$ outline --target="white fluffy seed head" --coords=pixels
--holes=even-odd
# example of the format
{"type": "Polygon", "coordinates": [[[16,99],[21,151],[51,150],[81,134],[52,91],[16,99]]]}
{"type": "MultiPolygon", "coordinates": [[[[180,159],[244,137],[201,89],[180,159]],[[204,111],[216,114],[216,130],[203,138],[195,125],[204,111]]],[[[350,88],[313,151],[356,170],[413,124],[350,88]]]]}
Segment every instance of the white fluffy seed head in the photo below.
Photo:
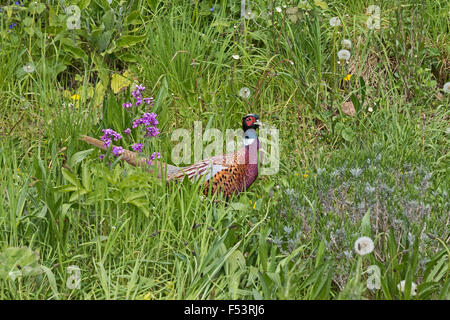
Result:
{"type": "Polygon", "coordinates": [[[351,55],[350,51],[346,50],[347,49],[343,49],[339,51],[338,51],[337,55],[339,60],[343,60],[347,61],[349,60],[351,55]]]}
{"type": "Polygon", "coordinates": [[[250,89],[246,87],[242,87],[244,88],[241,88],[239,92],[239,96],[245,99],[248,99],[250,97],[251,93],[250,89]]]}
{"type": "Polygon", "coordinates": [[[374,249],[374,244],[372,240],[368,237],[364,237],[361,237],[355,241],[355,246],[354,248],[356,252],[357,253],[362,256],[371,253],[374,249]]]}
{"type": "Polygon", "coordinates": [[[443,87],[443,91],[448,94],[449,92],[450,94],[450,82],[446,82],[448,83],[445,83],[443,87]]]}
{"type": "Polygon", "coordinates": [[[338,27],[341,23],[340,19],[338,18],[340,17],[334,17],[332,18],[331,18],[329,22],[332,27],[338,27]]]}
{"type": "Polygon", "coordinates": [[[35,67],[34,67],[33,63],[30,62],[25,65],[23,67],[24,72],[29,73],[31,73],[35,71],[35,67]]]}
{"type": "Polygon", "coordinates": [[[251,11],[250,10],[245,13],[245,18],[249,20],[251,20],[255,18],[255,14],[251,11]]]}
{"type": "Polygon", "coordinates": [[[341,43],[344,48],[345,49],[351,50],[350,49],[352,48],[352,44],[351,40],[347,39],[343,39],[341,43]]]}

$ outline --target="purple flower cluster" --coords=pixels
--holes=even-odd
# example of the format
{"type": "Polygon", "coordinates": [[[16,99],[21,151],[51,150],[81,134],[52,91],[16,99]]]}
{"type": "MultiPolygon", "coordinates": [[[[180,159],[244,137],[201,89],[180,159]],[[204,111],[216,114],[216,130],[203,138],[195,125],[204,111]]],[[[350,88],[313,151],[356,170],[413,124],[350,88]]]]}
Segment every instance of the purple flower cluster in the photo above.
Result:
{"type": "Polygon", "coordinates": [[[147,164],[151,165],[152,164],[152,160],[155,160],[155,158],[160,159],[161,157],[160,153],[158,152],[154,152],[154,153],[150,155],[150,158],[146,160],[147,164]]]}
{"type": "Polygon", "coordinates": [[[146,104],[149,104],[153,106],[154,102],[153,97],[151,97],[147,98],[149,97],[143,99],[146,104]]]}
{"type": "Polygon", "coordinates": [[[123,137],[118,133],[111,129],[104,129],[102,130],[104,134],[101,138],[106,148],[111,144],[111,139],[113,138],[115,142],[123,137]]]}
{"type": "Polygon", "coordinates": [[[132,145],[132,149],[135,151],[140,152],[142,152],[143,145],[140,143],[136,143],[132,145]]]}
{"type": "MultiPolygon", "coordinates": [[[[154,101],[153,102],[153,97],[147,98],[143,98],[142,93],[145,89],[145,87],[141,84],[142,85],[138,85],[134,91],[132,92],[132,96],[136,99],[135,106],[139,106],[143,104],[143,100],[146,104],[150,105],[149,104],[153,105],[154,101]]],[[[126,109],[128,109],[132,107],[134,105],[130,102],[127,102],[122,104],[122,106],[126,109]]]]}
{"type": "MultiPolygon", "coordinates": [[[[152,113],[144,113],[141,117],[135,120],[132,125],[132,130],[142,125],[145,131],[145,137],[155,137],[160,134],[157,126],[159,123],[156,118],[158,114],[152,113]]],[[[137,100],[134,105],[139,106],[144,103],[148,105],[153,105],[154,103],[153,97],[143,98],[142,93],[146,88],[142,85],[138,85],[131,95],[137,100]]],[[[102,129],[104,134],[101,138],[106,148],[110,147],[113,140],[116,141],[122,139],[122,136],[118,133],[111,129],[102,129]]],[[[116,157],[126,151],[122,147],[114,146],[112,148],[112,152],[116,157]]],[[[130,147],[137,152],[143,152],[143,143],[135,143],[130,147]]],[[[146,160],[150,164],[152,160],[159,159],[161,156],[159,152],[155,152],[146,160]]],[[[127,102],[122,104],[123,108],[128,109],[133,107],[133,103],[127,102]]],[[[131,128],[126,128],[123,133],[126,135],[131,135],[131,128]]],[[[100,155],[100,160],[104,160],[105,154],[100,155]]]]}
{"type": "Polygon", "coordinates": [[[153,113],[144,113],[144,115],[133,122],[132,128],[136,128],[139,126],[143,124],[145,127],[146,132],[145,137],[154,137],[158,135],[159,131],[157,127],[156,127],[159,122],[156,120],[157,114],[153,113]]]}
{"type": "Polygon", "coordinates": [[[159,152],[154,152],[150,157],[151,160],[154,160],[156,156],[157,159],[160,159],[161,156],[159,152]]]}
{"type": "Polygon", "coordinates": [[[116,156],[118,156],[124,152],[124,149],[122,147],[118,146],[114,146],[112,149],[112,153],[116,156]]]}

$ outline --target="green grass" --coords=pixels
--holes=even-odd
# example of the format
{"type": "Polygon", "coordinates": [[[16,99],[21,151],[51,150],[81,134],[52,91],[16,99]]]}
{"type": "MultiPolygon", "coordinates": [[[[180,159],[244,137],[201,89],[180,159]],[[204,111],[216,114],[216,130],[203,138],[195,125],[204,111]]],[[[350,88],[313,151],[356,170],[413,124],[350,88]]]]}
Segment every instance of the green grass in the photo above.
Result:
{"type": "MultiPolygon", "coordinates": [[[[0,12],[0,210],[0,299],[450,299],[449,160],[449,94],[442,90],[450,71],[448,5],[447,1],[376,1],[381,8],[381,30],[369,30],[366,25],[368,1],[317,1],[315,6],[289,3],[286,9],[278,1],[252,1],[251,8],[256,17],[241,23],[239,1],[162,1],[131,1],[119,11],[119,1],[113,1],[111,12],[106,1],[73,1],[81,7],[82,31],[67,30],[65,12],[59,1],[47,1],[44,10],[33,11],[30,1],[21,9],[12,3],[0,12]],[[201,121],[204,128],[239,128],[243,114],[258,112],[262,121],[280,130],[280,171],[274,176],[260,176],[248,191],[226,203],[219,197],[203,198],[198,183],[165,184],[149,174],[118,161],[98,161],[100,153],[78,139],[81,135],[100,136],[102,129],[110,128],[123,133],[138,113],[125,111],[120,104],[130,100],[130,89],[114,94],[110,86],[111,76],[128,71],[146,87],[145,96],[153,95],[161,134],[145,143],[145,152],[162,151],[163,160],[171,163],[172,131],[181,128],[193,130],[194,121],[201,121]],[[355,252],[353,243],[362,236],[369,236],[376,244],[373,252],[362,257],[355,252]],[[350,63],[338,63],[337,56],[343,38],[352,40],[350,63]],[[379,289],[369,290],[366,285],[376,277],[372,266],[379,267],[379,289]],[[351,117],[342,110],[343,102],[352,101],[357,113],[351,117]],[[75,273],[67,267],[78,266],[81,277],[80,287],[73,288],[75,273]],[[248,101],[237,94],[243,86],[252,90],[248,101]],[[329,18],[339,16],[342,26],[331,28],[329,18]],[[22,67],[32,61],[35,70],[27,74],[22,67]],[[417,284],[417,295],[409,294],[413,284],[417,284]],[[405,293],[396,287],[405,279],[405,293]],[[268,13],[279,5],[283,12],[268,13]],[[350,81],[342,81],[347,74],[352,74],[350,81]],[[70,99],[76,92],[81,99],[70,99]]],[[[143,138],[133,133],[122,145],[127,148],[143,138]]]]}

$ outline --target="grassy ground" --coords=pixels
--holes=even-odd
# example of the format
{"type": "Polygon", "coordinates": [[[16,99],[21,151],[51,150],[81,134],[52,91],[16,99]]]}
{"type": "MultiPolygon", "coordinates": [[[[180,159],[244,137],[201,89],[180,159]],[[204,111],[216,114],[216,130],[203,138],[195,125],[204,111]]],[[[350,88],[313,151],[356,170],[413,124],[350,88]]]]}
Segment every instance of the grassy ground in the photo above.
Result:
{"type": "MultiPolygon", "coordinates": [[[[450,76],[449,2],[441,0],[403,1],[253,1],[247,2],[246,19],[240,20],[240,1],[112,1],[111,10],[107,0],[73,1],[81,11],[66,10],[59,1],[7,3],[0,13],[0,151],[0,299],[450,299],[449,201],[449,94],[442,89],[450,76]],[[193,129],[194,121],[202,121],[204,128],[239,128],[242,115],[255,111],[264,122],[280,130],[280,171],[275,175],[261,176],[249,190],[227,204],[219,199],[201,197],[198,184],[185,183],[165,185],[149,174],[117,161],[99,161],[100,153],[78,139],[83,134],[99,137],[106,127],[121,132],[144,110],[158,113],[160,136],[145,141],[144,152],[160,151],[164,161],[171,163],[171,133],[177,128],[193,129]],[[120,104],[129,101],[132,81],[145,85],[145,95],[154,97],[154,105],[124,110],[120,104]],[[374,251],[361,257],[355,250],[355,241],[364,235],[373,239],[374,251]],[[345,38],[352,42],[348,63],[337,59],[345,38]],[[245,99],[238,94],[241,88],[249,87],[251,96],[245,99]],[[80,29],[71,30],[67,22],[80,19],[80,29]],[[329,25],[332,17],[340,17],[340,26],[329,25]],[[369,9],[375,3],[381,11],[369,9]],[[403,291],[397,286],[405,279],[403,291]]],[[[138,133],[123,138],[123,148],[143,139],[138,133]]]]}

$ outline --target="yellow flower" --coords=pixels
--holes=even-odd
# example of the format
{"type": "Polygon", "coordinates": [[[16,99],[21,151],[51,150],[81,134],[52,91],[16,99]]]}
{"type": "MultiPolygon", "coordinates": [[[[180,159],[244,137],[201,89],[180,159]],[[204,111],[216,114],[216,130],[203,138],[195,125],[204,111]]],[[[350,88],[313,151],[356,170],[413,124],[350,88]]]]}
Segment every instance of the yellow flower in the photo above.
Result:
{"type": "Polygon", "coordinates": [[[343,79],[346,81],[350,81],[351,77],[351,74],[347,74],[347,76],[343,79]]]}
{"type": "Polygon", "coordinates": [[[74,100],[79,100],[80,99],[80,95],[76,94],[75,94],[71,96],[71,99],[74,100]]]}
{"type": "Polygon", "coordinates": [[[305,178],[309,177],[308,176],[308,174],[306,173],[302,176],[305,178]]]}

